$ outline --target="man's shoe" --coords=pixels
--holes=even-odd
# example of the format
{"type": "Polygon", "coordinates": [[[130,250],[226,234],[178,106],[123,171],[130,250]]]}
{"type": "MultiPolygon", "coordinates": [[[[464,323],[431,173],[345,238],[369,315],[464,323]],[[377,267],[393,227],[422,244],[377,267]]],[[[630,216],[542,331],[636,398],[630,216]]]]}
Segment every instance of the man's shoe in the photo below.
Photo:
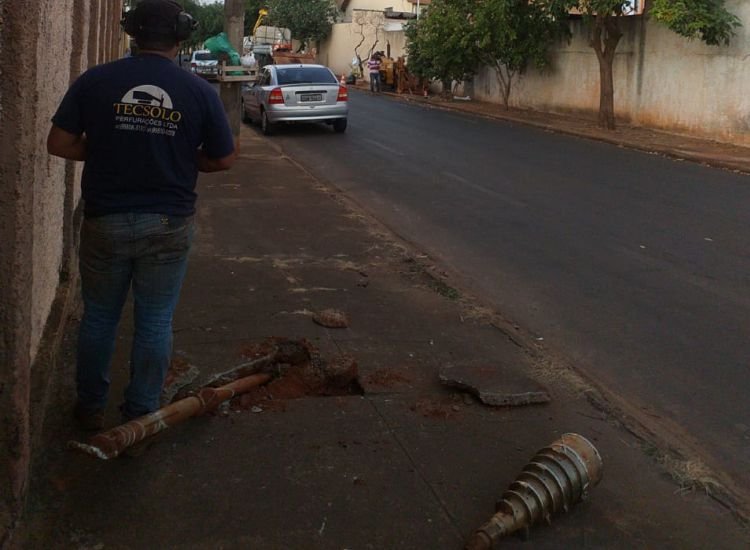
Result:
{"type": "Polygon", "coordinates": [[[104,425],[104,409],[87,409],[76,403],[74,410],[74,417],[80,427],[87,431],[99,431],[103,429],[104,425]]]}

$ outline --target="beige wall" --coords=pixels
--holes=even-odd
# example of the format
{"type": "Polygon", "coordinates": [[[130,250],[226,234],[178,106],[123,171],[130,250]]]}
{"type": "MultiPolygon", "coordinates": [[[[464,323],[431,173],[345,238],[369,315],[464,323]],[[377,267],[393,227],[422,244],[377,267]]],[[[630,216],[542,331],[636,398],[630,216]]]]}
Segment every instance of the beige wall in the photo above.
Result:
{"type": "Polygon", "coordinates": [[[34,442],[39,433],[50,380],[54,378],[56,342],[76,285],[75,246],[78,215],[80,166],[47,156],[45,143],[51,117],[71,81],[91,64],[118,56],[120,0],[0,0],[0,185],[0,449],[0,548],[7,544],[22,509],[34,442]]]}
{"type": "MultiPolygon", "coordinates": [[[[387,51],[387,45],[390,44],[391,57],[396,58],[405,54],[405,37],[403,31],[388,32],[383,29],[385,19],[372,12],[368,13],[359,12],[366,16],[367,25],[360,25],[355,22],[349,23],[338,23],[333,26],[331,34],[320,46],[318,57],[319,62],[330,67],[338,75],[349,75],[352,69],[351,63],[355,55],[355,48],[364,37],[362,44],[358,51],[364,62],[377,38],[376,51],[387,51]]],[[[357,16],[356,12],[354,16],[356,22],[357,16]]]]}
{"type": "Polygon", "coordinates": [[[38,0],[38,6],[42,13],[41,26],[43,39],[36,43],[36,57],[39,61],[36,88],[37,98],[33,123],[27,127],[32,132],[33,146],[32,157],[34,194],[33,199],[33,221],[31,227],[33,234],[32,318],[30,347],[31,361],[34,361],[44,327],[57,290],[62,257],[63,218],[64,214],[62,206],[65,195],[65,161],[48,155],[46,151],[46,134],[49,129],[49,123],[60,99],[68,87],[70,78],[70,68],[68,63],[57,63],[50,57],[51,52],[70,52],[72,43],[69,25],[56,24],[56,18],[69,21],[74,0],[38,0]]]}
{"type": "MultiPolygon", "coordinates": [[[[725,6],[744,21],[730,47],[710,47],[697,40],[688,41],[662,26],[639,17],[627,18],[624,27],[625,34],[618,48],[615,63],[615,110],[620,120],[750,145],[750,6],[750,1],[728,0],[725,6]]],[[[556,112],[577,111],[597,111],[599,98],[599,82],[598,63],[592,49],[587,45],[585,27],[579,22],[574,25],[574,37],[571,43],[553,52],[553,69],[544,75],[532,69],[516,83],[511,96],[511,106],[556,112]]],[[[478,99],[500,102],[501,98],[493,70],[483,69],[475,80],[475,95],[478,99]]]]}
{"type": "Polygon", "coordinates": [[[351,63],[355,55],[355,47],[365,38],[357,52],[364,61],[377,39],[376,51],[386,51],[389,43],[391,55],[394,59],[405,54],[405,37],[402,31],[385,31],[385,24],[406,24],[406,20],[397,20],[385,19],[383,12],[387,7],[396,12],[416,13],[415,5],[406,0],[351,0],[340,23],[334,24],[332,31],[328,38],[320,44],[318,56],[319,62],[328,66],[338,75],[349,75],[352,69],[351,63]]]}

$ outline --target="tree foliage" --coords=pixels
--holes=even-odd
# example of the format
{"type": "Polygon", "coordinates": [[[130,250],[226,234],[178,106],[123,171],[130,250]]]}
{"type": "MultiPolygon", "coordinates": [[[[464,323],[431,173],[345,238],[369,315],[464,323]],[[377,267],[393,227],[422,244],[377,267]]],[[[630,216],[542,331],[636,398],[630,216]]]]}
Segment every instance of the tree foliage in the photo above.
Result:
{"type": "Polygon", "coordinates": [[[300,41],[303,48],[313,42],[325,39],[330,33],[333,24],[340,13],[334,0],[268,0],[269,16],[270,23],[278,27],[289,28],[293,38],[300,41]]]}
{"type": "MultiPolygon", "coordinates": [[[[448,81],[465,79],[473,75],[479,62],[495,68],[506,108],[513,78],[524,71],[529,64],[542,68],[546,67],[548,47],[560,36],[565,36],[568,16],[571,10],[578,11],[589,28],[589,44],[596,54],[600,71],[599,125],[613,130],[615,126],[613,65],[616,51],[623,34],[621,23],[623,17],[632,12],[631,0],[434,0],[425,16],[408,26],[406,31],[410,70],[420,76],[448,81]]],[[[653,19],[682,36],[716,46],[728,44],[741,24],[738,18],[726,10],[723,0],[648,0],[647,7],[653,19]]]]}
{"type": "MultiPolygon", "coordinates": [[[[179,0],[185,10],[193,16],[198,22],[198,27],[189,40],[182,45],[190,50],[200,47],[206,39],[224,31],[224,3],[217,0],[209,4],[202,4],[195,0],[179,0]]],[[[266,4],[263,0],[245,0],[245,19],[244,23],[245,35],[248,35],[257,19],[259,9],[266,4]]]]}
{"type": "Polygon", "coordinates": [[[725,9],[723,0],[654,0],[650,13],[657,20],[676,33],[689,39],[697,38],[709,45],[727,45],[735,34],[735,30],[742,25],[740,20],[725,9]]]}
{"type": "Polygon", "coordinates": [[[440,80],[443,84],[455,81],[463,81],[473,76],[480,63],[478,43],[472,31],[471,16],[477,4],[476,0],[434,0],[425,15],[407,25],[406,32],[410,72],[420,77],[440,80]]]}
{"type": "Polygon", "coordinates": [[[194,17],[198,23],[198,27],[191,37],[183,45],[193,49],[200,47],[206,39],[219,33],[224,30],[224,8],[223,3],[200,4],[195,0],[182,0],[181,4],[183,5],[184,9],[194,17]]]}
{"type": "MultiPolygon", "coordinates": [[[[589,43],[596,53],[600,70],[600,94],[599,125],[609,129],[615,129],[614,100],[613,65],[616,49],[623,34],[620,25],[621,18],[628,13],[631,7],[630,2],[626,0],[541,0],[549,5],[570,8],[577,8],[583,15],[589,26],[589,43]]],[[[709,45],[728,44],[740,23],[739,19],[727,11],[724,5],[724,0],[653,0],[648,3],[649,12],[654,19],[678,34],[691,39],[699,38],[709,45]]]]}
{"type": "Polygon", "coordinates": [[[494,68],[501,90],[505,107],[507,108],[513,80],[517,75],[523,73],[530,64],[541,70],[549,65],[548,48],[557,40],[570,35],[566,11],[560,6],[546,6],[542,3],[525,0],[493,0],[476,4],[472,22],[473,32],[477,41],[479,56],[482,62],[494,68]]]}
{"type": "Polygon", "coordinates": [[[464,80],[472,76],[480,64],[489,65],[495,69],[505,104],[507,108],[513,79],[531,65],[544,69],[548,64],[548,50],[551,44],[560,37],[569,35],[566,10],[563,5],[547,5],[543,2],[527,0],[435,0],[421,19],[407,27],[407,45],[410,71],[422,77],[435,78],[445,82],[453,80],[464,80]]]}

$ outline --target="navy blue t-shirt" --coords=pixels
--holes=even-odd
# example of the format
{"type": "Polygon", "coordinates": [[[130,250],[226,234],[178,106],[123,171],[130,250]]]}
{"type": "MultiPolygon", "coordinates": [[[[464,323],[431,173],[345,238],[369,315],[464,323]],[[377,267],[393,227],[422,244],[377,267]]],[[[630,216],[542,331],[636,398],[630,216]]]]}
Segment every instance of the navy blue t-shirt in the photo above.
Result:
{"type": "Polygon", "coordinates": [[[85,201],[85,215],[91,217],[124,212],[159,213],[182,216],[193,215],[195,208],[195,187],[198,173],[197,150],[201,146],[209,158],[224,158],[234,151],[233,136],[217,92],[204,80],[180,68],[167,58],[157,55],[144,54],[119,60],[92,68],[78,78],[67,93],[52,120],[54,125],[72,134],[87,136],[87,155],[82,178],[82,194],[85,201]]]}

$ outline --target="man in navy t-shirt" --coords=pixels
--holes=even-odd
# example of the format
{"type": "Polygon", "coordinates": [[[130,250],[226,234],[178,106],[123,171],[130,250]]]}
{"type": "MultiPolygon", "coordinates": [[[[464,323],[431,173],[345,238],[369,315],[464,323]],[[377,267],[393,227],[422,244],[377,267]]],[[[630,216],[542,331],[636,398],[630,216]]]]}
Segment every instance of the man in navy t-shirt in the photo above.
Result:
{"type": "Polygon", "coordinates": [[[109,368],[122,307],[132,285],[133,290],[135,331],[130,363],[130,380],[121,410],[124,419],[131,419],[157,410],[162,386],[170,363],[172,343],[172,317],[186,269],[192,237],[198,171],[210,172],[230,169],[236,157],[235,142],[217,92],[206,82],[173,64],[181,40],[188,38],[195,22],[178,3],[170,0],[143,0],[124,19],[125,30],[135,38],[140,54],[96,67],[83,74],[70,88],[53,118],[47,146],[50,154],[85,162],[82,180],[84,221],[81,232],[80,266],[84,307],[78,342],[76,418],[84,428],[101,429],[109,386],[109,368]]]}

